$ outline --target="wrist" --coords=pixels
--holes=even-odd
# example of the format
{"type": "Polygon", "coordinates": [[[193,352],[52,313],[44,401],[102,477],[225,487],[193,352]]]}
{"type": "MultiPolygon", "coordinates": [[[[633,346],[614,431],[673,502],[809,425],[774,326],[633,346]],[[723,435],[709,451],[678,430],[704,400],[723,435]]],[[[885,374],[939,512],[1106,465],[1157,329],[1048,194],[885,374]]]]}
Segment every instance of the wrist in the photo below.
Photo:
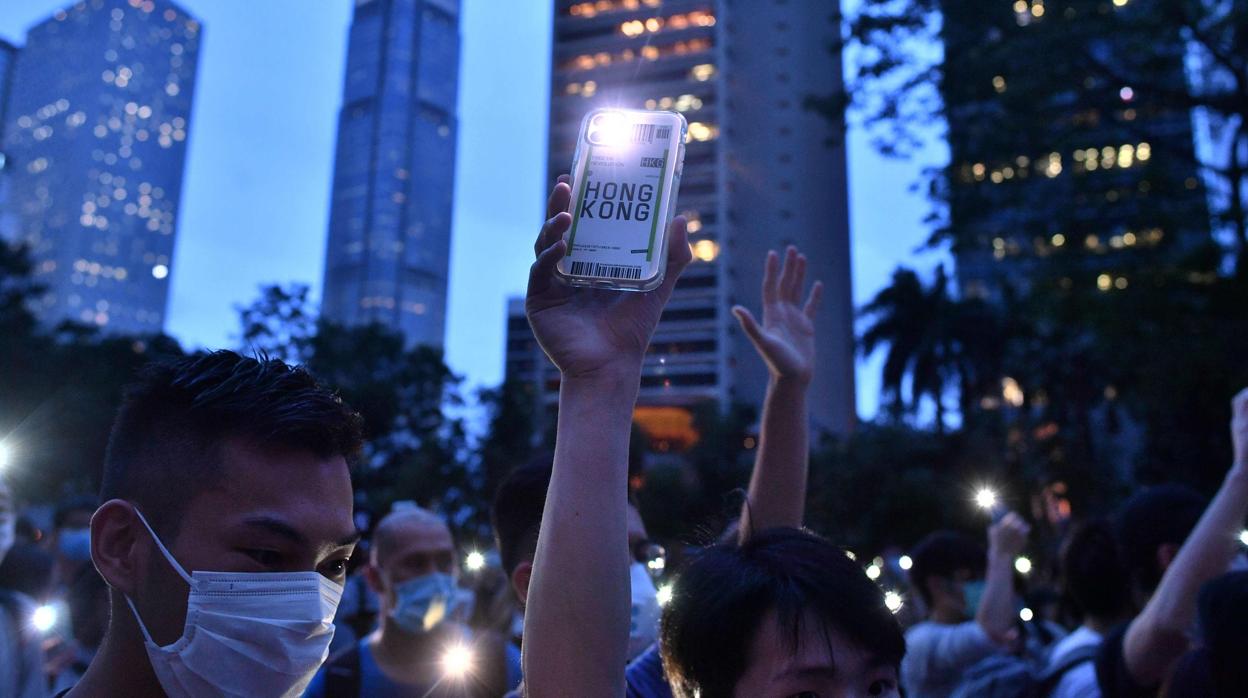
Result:
{"type": "Polygon", "coordinates": [[[774,371],[769,373],[769,381],[771,389],[793,392],[804,392],[808,389],[812,379],[811,375],[782,374],[774,371]]]}

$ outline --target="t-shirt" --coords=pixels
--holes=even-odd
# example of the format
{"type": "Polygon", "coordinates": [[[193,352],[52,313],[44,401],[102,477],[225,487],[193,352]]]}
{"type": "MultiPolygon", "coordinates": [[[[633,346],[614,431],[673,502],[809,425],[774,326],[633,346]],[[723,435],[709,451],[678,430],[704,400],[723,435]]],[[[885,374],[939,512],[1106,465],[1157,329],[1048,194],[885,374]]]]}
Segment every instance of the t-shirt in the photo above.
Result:
{"type": "Polygon", "coordinates": [[[1129,624],[1123,624],[1105,635],[1096,662],[1096,674],[1101,693],[1104,698],[1153,698],[1158,695],[1160,686],[1145,687],[1137,683],[1126,667],[1124,655],[1124,641],[1129,624]]]}
{"type": "Polygon", "coordinates": [[[463,685],[435,679],[427,684],[409,684],[396,682],[384,674],[373,655],[368,637],[358,642],[354,651],[331,658],[316,674],[304,694],[304,698],[349,698],[355,695],[370,698],[437,698],[443,696],[474,696],[485,695],[498,696],[501,690],[499,682],[505,682],[510,689],[520,683],[520,663],[519,650],[490,633],[463,635],[465,639],[472,640],[478,651],[477,674],[467,690],[463,685]],[[358,692],[345,696],[343,687],[356,684],[350,677],[358,677],[358,692]],[[333,693],[335,683],[340,687],[333,693]]]}
{"type": "MultiPolygon", "coordinates": [[[[626,698],[674,698],[664,675],[660,652],[656,643],[640,655],[625,670],[626,688],[626,698]]],[[[523,698],[522,689],[516,689],[507,694],[505,698],[523,698]]]]}
{"type": "MultiPolygon", "coordinates": [[[[1068,669],[1050,694],[1049,698],[1100,698],[1094,661],[1088,660],[1068,669]]],[[[1049,667],[1055,667],[1061,664],[1071,652],[1083,647],[1100,644],[1102,636],[1084,625],[1080,627],[1057,643],[1050,654],[1049,667]]]]}
{"type": "Polygon", "coordinates": [[[924,621],[910,628],[906,633],[906,652],[901,665],[901,682],[909,698],[942,698],[949,695],[959,683],[965,671],[984,659],[1000,650],[976,621],[969,621],[957,624],[946,624],[924,621]]]}

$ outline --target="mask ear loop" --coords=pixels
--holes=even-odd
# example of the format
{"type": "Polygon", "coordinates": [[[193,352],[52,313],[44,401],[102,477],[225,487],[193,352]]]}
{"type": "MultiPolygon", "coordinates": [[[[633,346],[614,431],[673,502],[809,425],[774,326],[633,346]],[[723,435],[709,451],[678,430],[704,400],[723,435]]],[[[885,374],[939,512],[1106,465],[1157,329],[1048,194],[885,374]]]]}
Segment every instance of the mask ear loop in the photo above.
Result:
{"type": "MultiPolygon", "coordinates": [[[[134,512],[152,537],[159,550],[172,567],[187,583],[193,590],[194,584],[192,579],[172,555],[155,532],[139,509],[134,506],[134,512]]],[[[158,646],[151,636],[133,602],[128,594],[122,594],[132,612],[147,643],[153,646],[158,646]]]]}
{"type": "Polygon", "coordinates": [[[134,510],[139,519],[150,534],[161,552],[165,558],[176,572],[193,588],[194,584],[192,578],[178,562],[164,544],[147,521],[142,513],[135,506],[134,510]]]}

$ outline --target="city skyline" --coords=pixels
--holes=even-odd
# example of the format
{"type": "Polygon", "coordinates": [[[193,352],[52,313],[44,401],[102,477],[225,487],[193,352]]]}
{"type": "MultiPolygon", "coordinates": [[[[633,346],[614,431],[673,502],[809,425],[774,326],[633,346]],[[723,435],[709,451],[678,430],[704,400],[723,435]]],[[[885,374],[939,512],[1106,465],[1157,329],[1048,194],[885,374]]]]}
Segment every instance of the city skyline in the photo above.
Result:
{"type": "Polygon", "coordinates": [[[363,0],[355,4],[346,59],[347,66],[339,121],[324,279],[322,286],[322,316],[337,323],[351,325],[378,323],[402,334],[409,345],[443,346],[444,338],[456,146],[459,43],[459,8],[457,0],[363,0]]]}
{"type": "Polygon", "coordinates": [[[112,333],[146,334],[163,330],[195,78],[200,23],[168,0],[103,0],[58,11],[28,31],[13,68],[3,147],[9,169],[8,206],[17,219],[17,230],[7,232],[30,247],[35,279],[45,290],[33,310],[47,328],[69,319],[112,333]]]}
{"type": "MultiPolygon", "coordinates": [[[[238,328],[235,307],[256,298],[259,283],[302,281],[317,289],[321,277],[337,111],[339,107],[351,3],[327,3],[295,30],[284,21],[299,3],[214,3],[201,8],[202,0],[185,0],[184,5],[209,25],[201,54],[179,240],[175,256],[168,331],[189,346],[235,346],[238,328]],[[274,107],[297,102],[297,111],[274,107]]],[[[469,387],[496,384],[502,380],[506,297],[523,292],[531,246],[545,194],[545,133],[548,104],[550,8],[547,1],[503,5],[467,0],[462,15],[460,166],[457,173],[446,352],[451,368],[466,375],[469,387]]],[[[905,262],[927,273],[944,255],[912,254],[928,236],[922,220],[928,209],[924,196],[907,191],[923,164],[943,159],[942,145],[935,144],[914,161],[889,160],[876,154],[863,130],[853,129],[849,138],[854,297],[858,306],[888,282],[894,265],[905,262]]],[[[36,0],[0,8],[0,36],[12,39],[66,3],[36,0]]],[[[869,419],[877,412],[880,355],[858,365],[859,413],[869,419]]]]}

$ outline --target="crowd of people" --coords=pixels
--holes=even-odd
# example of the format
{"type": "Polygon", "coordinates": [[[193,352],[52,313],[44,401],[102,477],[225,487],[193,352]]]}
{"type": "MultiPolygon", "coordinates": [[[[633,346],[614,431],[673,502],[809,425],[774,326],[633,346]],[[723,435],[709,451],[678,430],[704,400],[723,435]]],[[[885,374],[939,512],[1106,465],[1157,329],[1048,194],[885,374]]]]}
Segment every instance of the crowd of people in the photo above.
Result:
{"type": "Polygon", "coordinates": [[[826,698],[844,696],[1235,696],[1248,686],[1248,568],[1240,536],[1248,510],[1248,390],[1234,398],[1231,428],[1235,459],[1212,502],[1177,484],[1141,489],[1114,512],[1077,521],[1061,540],[1056,581],[1073,615],[1024,608],[1025,584],[1017,563],[1029,544],[1029,523],[1018,513],[998,509],[980,536],[937,530],[889,562],[908,583],[904,603],[842,545],[803,529],[809,454],[807,388],[818,365],[813,327],[823,287],[806,283],[806,259],[793,247],[765,258],[760,317],[740,305],[731,310],[770,371],[755,462],[740,514],[714,545],[696,549],[674,570],[651,537],[628,488],[629,435],[645,351],[673,289],[690,258],[684,219],[676,218],[663,285],[645,294],[568,287],[554,277],[555,264],[567,253],[569,186],[561,177],[550,197],[528,283],[527,312],[531,328],[562,376],[554,453],[516,467],[499,487],[490,510],[497,550],[466,555],[439,514],[405,502],[364,528],[355,517],[350,469],[362,447],[361,417],[302,368],[221,351],[149,367],[123,400],[111,434],[99,497],[65,501],[45,525],[21,514],[0,477],[0,697],[365,696],[628,696],[632,698],[826,698]]]}

